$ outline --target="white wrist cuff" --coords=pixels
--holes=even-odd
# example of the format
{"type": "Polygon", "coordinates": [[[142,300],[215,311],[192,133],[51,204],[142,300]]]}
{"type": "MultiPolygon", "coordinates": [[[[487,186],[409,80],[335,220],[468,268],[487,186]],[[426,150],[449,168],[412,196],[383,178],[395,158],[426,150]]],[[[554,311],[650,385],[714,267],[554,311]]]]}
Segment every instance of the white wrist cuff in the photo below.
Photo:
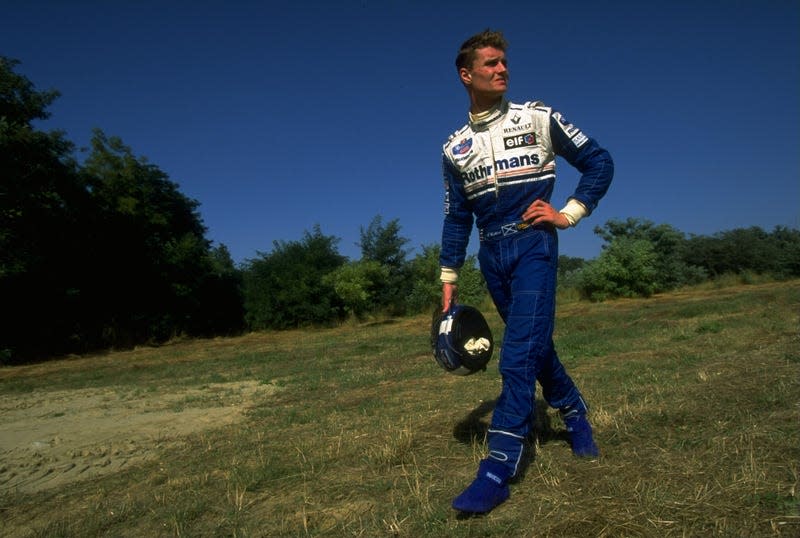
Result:
{"type": "Polygon", "coordinates": [[[446,267],[442,267],[441,270],[440,280],[444,283],[455,283],[458,279],[458,271],[455,269],[446,267]]]}
{"type": "Polygon", "coordinates": [[[558,211],[565,216],[569,222],[570,226],[574,227],[587,213],[587,209],[582,203],[572,197],[568,201],[565,207],[558,211]]]}

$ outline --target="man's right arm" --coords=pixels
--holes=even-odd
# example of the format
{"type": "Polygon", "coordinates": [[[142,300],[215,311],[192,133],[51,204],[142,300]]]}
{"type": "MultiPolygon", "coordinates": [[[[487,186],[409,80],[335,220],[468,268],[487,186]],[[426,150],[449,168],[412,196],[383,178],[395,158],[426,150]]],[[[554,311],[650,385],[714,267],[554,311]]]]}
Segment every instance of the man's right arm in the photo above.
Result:
{"type": "Polygon", "coordinates": [[[451,163],[443,155],[443,172],[445,192],[444,207],[444,219],[440,253],[441,279],[443,286],[443,311],[456,299],[458,271],[463,265],[473,223],[473,216],[457,172],[451,163]]]}

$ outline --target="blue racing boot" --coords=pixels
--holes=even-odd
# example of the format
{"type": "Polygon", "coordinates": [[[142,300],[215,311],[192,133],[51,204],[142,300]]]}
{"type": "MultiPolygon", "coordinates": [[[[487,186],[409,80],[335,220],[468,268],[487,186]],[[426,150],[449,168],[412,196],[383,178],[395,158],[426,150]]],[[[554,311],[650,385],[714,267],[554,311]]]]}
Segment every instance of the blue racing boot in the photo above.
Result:
{"type": "Polygon", "coordinates": [[[511,474],[510,469],[501,463],[490,459],[484,459],[480,463],[476,479],[458,496],[454,500],[452,504],[453,508],[462,512],[473,513],[486,513],[508,499],[510,493],[507,483],[511,474]]]}
{"type": "Polygon", "coordinates": [[[564,418],[564,422],[569,435],[573,454],[579,457],[597,457],[599,454],[599,450],[593,439],[591,426],[588,421],[585,414],[574,414],[564,418]]]}

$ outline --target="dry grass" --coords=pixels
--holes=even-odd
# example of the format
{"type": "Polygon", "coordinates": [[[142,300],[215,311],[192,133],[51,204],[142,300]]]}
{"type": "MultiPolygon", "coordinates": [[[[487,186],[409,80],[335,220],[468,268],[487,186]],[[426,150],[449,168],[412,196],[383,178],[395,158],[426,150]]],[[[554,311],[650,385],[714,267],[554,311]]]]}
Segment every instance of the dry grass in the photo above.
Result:
{"type": "MultiPolygon", "coordinates": [[[[446,375],[436,367],[427,350],[427,316],[377,324],[318,331],[254,334],[239,338],[178,342],[172,345],[0,370],[0,397],[12,399],[31,392],[107,386],[121,391],[148,390],[155,398],[186,387],[253,379],[282,388],[251,402],[244,422],[191,435],[165,451],[153,446],[157,459],[110,475],[36,493],[4,491],[0,499],[0,535],[40,537],[129,536],[268,536],[525,537],[800,536],[800,508],[797,491],[800,468],[800,281],[749,286],[688,290],[644,300],[566,304],[559,312],[556,340],[563,360],[590,402],[601,457],[592,461],[573,459],[556,413],[539,404],[534,458],[513,488],[510,500],[484,518],[458,519],[449,506],[452,498],[469,482],[484,451],[484,434],[500,384],[495,367],[467,379],[446,375]]],[[[490,319],[499,334],[500,320],[490,319]]]]}

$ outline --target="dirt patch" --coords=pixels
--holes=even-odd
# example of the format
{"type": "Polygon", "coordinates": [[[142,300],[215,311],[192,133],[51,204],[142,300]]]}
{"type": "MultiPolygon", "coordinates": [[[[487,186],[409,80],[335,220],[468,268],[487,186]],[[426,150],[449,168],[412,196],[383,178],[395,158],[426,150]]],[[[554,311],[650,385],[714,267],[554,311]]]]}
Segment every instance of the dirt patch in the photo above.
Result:
{"type": "Polygon", "coordinates": [[[11,491],[34,492],[117,471],[154,458],[159,451],[181,442],[182,438],[190,434],[235,423],[243,418],[245,410],[256,400],[269,396],[277,390],[275,386],[249,381],[206,385],[165,394],[141,391],[115,391],[111,389],[85,389],[62,391],[38,391],[28,394],[0,399],[0,492],[11,491]]]}

